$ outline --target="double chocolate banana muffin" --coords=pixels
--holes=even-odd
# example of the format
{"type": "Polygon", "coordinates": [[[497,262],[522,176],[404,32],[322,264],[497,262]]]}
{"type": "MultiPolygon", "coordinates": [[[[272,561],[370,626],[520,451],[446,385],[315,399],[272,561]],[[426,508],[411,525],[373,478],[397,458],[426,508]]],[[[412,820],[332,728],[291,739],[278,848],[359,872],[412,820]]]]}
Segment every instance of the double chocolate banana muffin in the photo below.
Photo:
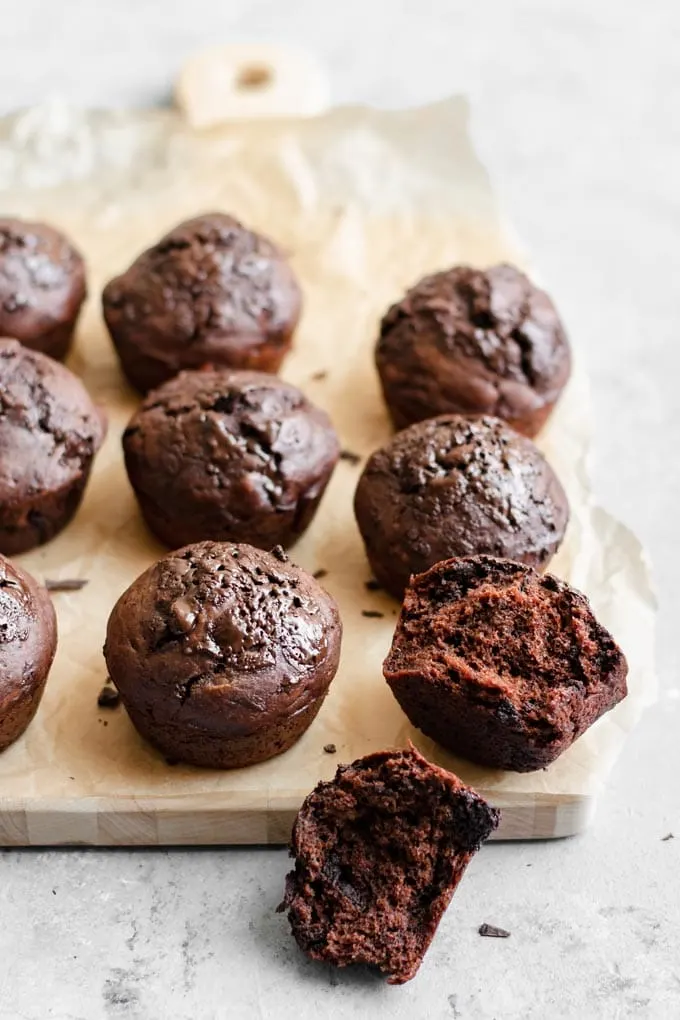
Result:
{"type": "Polygon", "coordinates": [[[80,310],[86,296],[85,266],[82,257],[63,234],[46,224],[29,222],[14,218],[0,217],[0,335],[15,338],[28,347],[60,360],[67,354],[80,310]]]}
{"type": "Polygon", "coordinates": [[[482,765],[521,772],[547,767],[601,716],[626,697],[627,662],[611,635],[596,619],[585,596],[550,574],[541,575],[529,567],[503,559],[476,557],[449,560],[414,578],[407,591],[390,652],[384,664],[384,676],[411,723],[449,750],[482,765]]]}
{"type": "Polygon", "coordinates": [[[235,768],[266,760],[288,749],[308,727],[319,710],[338,667],[342,628],[335,600],[308,574],[291,563],[280,547],[268,553],[246,545],[205,542],[171,553],[144,572],[119,599],[109,619],[104,652],[109,673],[137,730],[171,760],[211,768],[235,768]]]}
{"type": "Polygon", "coordinates": [[[339,456],[339,443],[327,414],[310,403],[298,389],[270,374],[222,369],[183,373],[148,395],[124,432],[123,443],[127,471],[147,524],[157,537],[171,549],[205,539],[245,542],[267,549],[277,544],[289,547],[305,530],[312,520],[339,456]]]}
{"type": "Polygon", "coordinates": [[[33,577],[0,555],[0,753],[23,734],[37,711],[57,646],[56,616],[48,593],[33,577]]]}
{"type": "Polygon", "coordinates": [[[555,473],[535,445],[497,419],[488,417],[470,418],[457,415],[445,415],[408,427],[370,457],[360,478],[355,495],[355,513],[373,572],[385,590],[400,599],[411,575],[421,573],[442,559],[485,553],[505,557],[543,568],[562,542],[569,514],[567,497],[555,473]]]}
{"type": "Polygon", "coordinates": [[[333,781],[320,783],[303,803],[293,828],[291,851],[296,867],[287,877],[283,908],[289,907],[289,922],[298,945],[309,957],[342,967],[352,964],[365,964],[378,968],[393,985],[413,979],[470,859],[499,823],[499,813],[454,775],[428,762],[413,747],[403,751],[381,751],[339,767],[333,781]]]}
{"type": "Polygon", "coordinates": [[[103,417],[95,407],[80,380],[66,368],[45,355],[28,349],[15,340],[0,340],[0,552],[11,554],[21,553],[49,540],[67,524],[79,506],[91,469],[93,459],[104,438],[105,428],[103,417]]]}
{"type": "Polygon", "coordinates": [[[565,331],[551,299],[515,267],[500,264],[485,271],[460,266],[425,277],[388,311],[382,322],[375,356],[384,395],[396,429],[443,413],[484,414],[500,417],[521,433],[534,437],[546,420],[570,376],[570,350],[565,331]]]}
{"type": "Polygon", "coordinates": [[[211,213],[183,222],[137,258],[126,272],[110,281],[103,291],[103,314],[128,382],[143,393],[157,386],[184,369],[196,369],[206,365],[225,366],[276,372],[289,348],[301,309],[301,291],[285,256],[272,241],[247,229],[235,218],[221,213],[211,213]]]}

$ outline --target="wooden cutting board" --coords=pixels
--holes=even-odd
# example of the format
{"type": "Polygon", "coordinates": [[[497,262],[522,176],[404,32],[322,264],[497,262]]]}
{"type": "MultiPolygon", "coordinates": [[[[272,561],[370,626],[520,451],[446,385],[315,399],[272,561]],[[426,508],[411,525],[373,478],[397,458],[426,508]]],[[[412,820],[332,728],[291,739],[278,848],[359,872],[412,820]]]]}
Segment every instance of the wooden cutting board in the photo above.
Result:
{"type": "Polygon", "coordinates": [[[391,435],[371,362],[377,324],[383,309],[424,272],[461,261],[483,265],[523,257],[499,216],[486,175],[470,146],[465,101],[455,100],[417,111],[381,113],[359,109],[339,110],[317,119],[235,124],[196,133],[172,112],[111,114],[37,110],[0,124],[0,177],[5,212],[46,219],[69,231],[88,261],[90,296],[70,363],[109,414],[109,433],[79,515],[60,537],[20,561],[39,578],[88,578],[82,591],[54,595],[60,626],[60,648],[39,713],[23,739],[0,756],[0,845],[140,845],[286,842],[295,811],[317,780],[331,777],[338,763],[411,739],[428,756],[453,769],[504,811],[497,839],[541,838],[570,835],[588,825],[604,780],[631,726],[653,694],[653,602],[640,546],[624,527],[592,503],[584,465],[588,450],[587,383],[579,370],[540,443],[569,491],[573,520],[552,569],[589,594],[597,614],[623,644],[631,666],[629,698],[599,722],[548,770],[523,776],[483,769],[445,754],[409,726],[381,676],[381,663],[390,643],[398,606],[386,596],[365,589],[370,575],[352,513],[352,493],[362,466],[341,461],[315,521],[292,555],[304,568],[328,571],[323,582],[340,603],[345,630],[341,668],[318,718],[296,746],[277,759],[246,769],[220,773],[169,765],[137,736],[123,709],[98,709],[97,696],[106,676],[101,650],[109,610],[120,592],[163,551],[144,530],[125,476],[119,436],[137,401],[121,378],[99,313],[99,295],[106,280],[179,219],[214,208],[235,213],[250,226],[272,235],[289,250],[305,294],[305,309],[294,349],[282,372],[331,414],[345,447],[364,458],[391,435]],[[365,618],[365,608],[383,613],[381,618],[365,618]]]}

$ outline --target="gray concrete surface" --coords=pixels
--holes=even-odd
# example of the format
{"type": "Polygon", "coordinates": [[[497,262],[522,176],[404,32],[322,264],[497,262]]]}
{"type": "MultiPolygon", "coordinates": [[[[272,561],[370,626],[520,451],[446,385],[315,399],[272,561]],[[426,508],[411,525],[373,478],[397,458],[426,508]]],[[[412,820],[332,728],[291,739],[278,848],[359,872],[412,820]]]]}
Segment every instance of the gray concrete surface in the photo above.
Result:
{"type": "Polygon", "coordinates": [[[275,908],[287,862],[281,850],[170,852],[13,852],[0,854],[0,1020],[129,1018],[187,1020],[230,1017],[432,1018],[436,1020],[680,1017],[680,709],[678,672],[680,435],[677,401],[680,331],[680,6],[672,2],[638,4],[592,0],[465,0],[346,0],[337,6],[314,0],[155,3],[151,0],[120,0],[115,4],[24,1],[3,6],[0,104],[8,110],[57,92],[88,105],[144,104],[166,98],[176,66],[194,46],[217,39],[271,39],[300,43],[314,49],[330,67],[335,101],[364,101],[388,106],[411,105],[461,90],[472,96],[476,142],[518,227],[588,358],[596,396],[595,482],[599,496],[642,536],[653,557],[661,606],[658,644],[662,697],[634,733],[612,777],[591,832],[564,843],[490,846],[475,860],[419,976],[404,988],[389,988],[363,974],[331,973],[300,958],[275,908]],[[512,930],[508,940],[481,939],[475,929],[485,920],[512,930]]]}

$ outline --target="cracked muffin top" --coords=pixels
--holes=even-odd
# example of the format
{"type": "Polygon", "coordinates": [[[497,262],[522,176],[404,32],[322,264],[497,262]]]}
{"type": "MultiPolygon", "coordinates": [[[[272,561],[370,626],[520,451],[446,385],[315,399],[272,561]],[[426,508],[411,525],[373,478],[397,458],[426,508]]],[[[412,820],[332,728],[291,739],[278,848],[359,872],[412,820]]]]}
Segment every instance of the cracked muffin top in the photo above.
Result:
{"type": "Polygon", "coordinates": [[[386,401],[397,429],[446,412],[495,415],[530,437],[537,434],[569,378],[571,361],[568,340],[554,304],[545,292],[534,285],[524,273],[509,265],[498,265],[484,271],[461,265],[423,278],[389,309],[382,321],[375,357],[386,401]]]}
{"type": "Polygon", "coordinates": [[[245,228],[236,218],[220,213],[209,213],[181,223],[150,248],[141,254],[124,273],[109,282],[103,292],[103,314],[129,381],[143,393],[185,369],[196,369],[208,364],[276,371],[289,346],[301,309],[301,290],[283,252],[269,239],[245,228]]]}
{"type": "Polygon", "coordinates": [[[171,553],[146,570],[121,597],[110,616],[104,656],[124,702],[137,715],[152,718],[154,725],[193,727],[215,735],[245,736],[304,710],[324,695],[337,667],[342,630],[337,607],[331,596],[305,571],[291,563],[279,547],[268,553],[243,544],[204,542],[171,553]]]}
{"type": "Polygon", "coordinates": [[[222,369],[183,373],[149,394],[131,420],[123,438],[126,467],[147,522],[161,540],[174,547],[205,539],[245,541],[263,548],[290,544],[308,525],[339,457],[338,440],[327,414],[310,403],[300,390],[270,374],[222,369]]]}
{"type": "Polygon", "coordinates": [[[496,418],[443,415],[404,429],[368,459],[355,493],[355,514],[374,573],[385,589],[400,599],[411,575],[418,574],[444,559],[485,553],[510,558],[539,568],[545,566],[561,543],[569,517],[568,499],[558,478],[535,444],[496,418]]]}
{"type": "Polygon", "coordinates": [[[41,493],[63,489],[88,470],[92,459],[104,437],[104,422],[80,380],[66,368],[45,355],[28,349],[15,340],[2,339],[0,343],[0,506],[3,511],[28,501],[41,493]]]}

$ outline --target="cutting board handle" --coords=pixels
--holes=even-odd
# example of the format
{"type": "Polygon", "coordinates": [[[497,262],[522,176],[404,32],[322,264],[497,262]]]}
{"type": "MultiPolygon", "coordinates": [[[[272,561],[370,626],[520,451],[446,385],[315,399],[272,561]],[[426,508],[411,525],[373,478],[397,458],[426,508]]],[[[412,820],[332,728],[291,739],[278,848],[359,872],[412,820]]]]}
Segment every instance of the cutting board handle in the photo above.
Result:
{"type": "Polygon", "coordinates": [[[264,44],[228,44],[209,48],[191,55],[180,70],[175,87],[175,100],[186,119],[196,129],[210,128],[229,121],[262,118],[315,116],[328,108],[330,96],[328,76],[319,61],[310,53],[290,47],[264,44]]]}

